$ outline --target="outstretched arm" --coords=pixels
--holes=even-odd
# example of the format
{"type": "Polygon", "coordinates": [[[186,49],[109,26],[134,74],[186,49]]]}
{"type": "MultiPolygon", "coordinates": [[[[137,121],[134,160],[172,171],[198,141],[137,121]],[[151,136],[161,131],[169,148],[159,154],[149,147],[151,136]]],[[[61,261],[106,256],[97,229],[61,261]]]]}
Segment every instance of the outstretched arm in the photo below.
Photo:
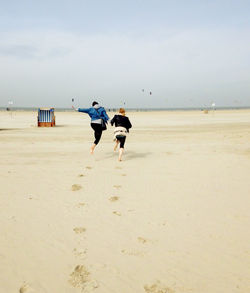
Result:
{"type": "Polygon", "coordinates": [[[72,104],[72,109],[78,112],[90,113],[89,112],[90,109],[88,108],[75,108],[72,104]]]}
{"type": "Polygon", "coordinates": [[[78,108],[78,112],[89,113],[89,112],[91,108],[78,108]]]}

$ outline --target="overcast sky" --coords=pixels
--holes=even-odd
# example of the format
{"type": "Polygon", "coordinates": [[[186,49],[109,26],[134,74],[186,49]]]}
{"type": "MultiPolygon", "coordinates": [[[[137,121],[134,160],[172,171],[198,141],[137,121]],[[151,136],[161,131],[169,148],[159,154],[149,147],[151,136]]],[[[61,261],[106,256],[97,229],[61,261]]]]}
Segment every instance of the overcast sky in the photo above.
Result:
{"type": "Polygon", "coordinates": [[[0,106],[5,107],[11,99],[15,106],[37,107],[42,106],[71,107],[71,98],[75,98],[75,106],[88,107],[94,99],[107,107],[119,107],[125,103],[125,107],[162,107],[166,108],[179,107],[203,107],[215,102],[217,106],[250,106],[250,0],[175,0],[60,0],[35,0],[0,0],[0,106]]]}

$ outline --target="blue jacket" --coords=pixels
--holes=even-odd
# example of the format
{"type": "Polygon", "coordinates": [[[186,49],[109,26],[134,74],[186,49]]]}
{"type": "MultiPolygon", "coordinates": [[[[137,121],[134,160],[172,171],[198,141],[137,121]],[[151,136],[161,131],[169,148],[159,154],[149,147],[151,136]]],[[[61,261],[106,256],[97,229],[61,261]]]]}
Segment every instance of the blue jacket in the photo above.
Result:
{"type": "Polygon", "coordinates": [[[97,109],[92,107],[90,108],[78,108],[78,112],[81,112],[86,113],[90,116],[91,120],[92,121],[97,120],[101,118],[106,122],[110,119],[109,118],[104,108],[102,107],[97,108],[97,109]]]}

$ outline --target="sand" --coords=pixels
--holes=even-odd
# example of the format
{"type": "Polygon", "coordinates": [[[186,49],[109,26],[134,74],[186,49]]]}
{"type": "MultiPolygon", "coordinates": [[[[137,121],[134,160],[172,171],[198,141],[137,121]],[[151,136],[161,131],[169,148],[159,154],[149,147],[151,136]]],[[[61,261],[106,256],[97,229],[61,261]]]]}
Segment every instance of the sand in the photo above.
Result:
{"type": "Polygon", "coordinates": [[[180,112],[129,113],[133,127],[125,145],[124,161],[118,162],[118,153],[113,153],[112,128],[104,132],[101,144],[97,147],[94,155],[89,154],[93,133],[89,126],[89,118],[84,114],[72,112],[56,112],[56,128],[36,128],[36,113],[30,112],[0,113],[0,292],[47,293],[93,292],[98,293],[195,293],[250,292],[250,177],[250,110],[233,111],[218,111],[206,114],[200,111],[180,112]]]}

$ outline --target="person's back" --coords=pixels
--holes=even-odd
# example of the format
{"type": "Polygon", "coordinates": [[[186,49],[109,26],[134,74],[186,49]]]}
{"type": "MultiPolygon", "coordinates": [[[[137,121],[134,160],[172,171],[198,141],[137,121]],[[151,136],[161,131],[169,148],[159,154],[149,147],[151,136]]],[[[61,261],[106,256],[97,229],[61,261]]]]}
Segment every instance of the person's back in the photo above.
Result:
{"type": "Polygon", "coordinates": [[[129,130],[132,126],[128,117],[124,116],[120,114],[116,114],[118,115],[115,115],[111,121],[111,125],[115,124],[115,127],[122,127],[126,128],[127,132],[129,132],[129,130]]]}
{"type": "Polygon", "coordinates": [[[132,128],[132,124],[130,122],[129,118],[125,116],[125,109],[121,108],[119,110],[119,114],[116,114],[111,121],[111,126],[115,125],[114,137],[115,143],[114,151],[116,151],[118,144],[120,143],[119,155],[118,160],[121,161],[123,152],[124,150],[124,146],[126,138],[127,133],[128,133],[130,128],[132,128]]]}
{"type": "Polygon", "coordinates": [[[87,113],[90,117],[92,122],[101,118],[106,122],[109,120],[109,117],[108,117],[104,108],[104,107],[99,106],[99,104],[96,104],[90,108],[79,108],[78,111],[79,112],[87,113]]]}
{"type": "Polygon", "coordinates": [[[80,108],[76,109],[72,106],[73,109],[79,112],[86,113],[90,116],[91,120],[91,127],[94,131],[95,140],[93,144],[90,149],[92,155],[96,146],[99,142],[101,138],[102,134],[102,131],[106,129],[106,124],[109,119],[109,118],[104,108],[100,106],[99,106],[98,102],[94,101],[91,108],[80,108]]]}

